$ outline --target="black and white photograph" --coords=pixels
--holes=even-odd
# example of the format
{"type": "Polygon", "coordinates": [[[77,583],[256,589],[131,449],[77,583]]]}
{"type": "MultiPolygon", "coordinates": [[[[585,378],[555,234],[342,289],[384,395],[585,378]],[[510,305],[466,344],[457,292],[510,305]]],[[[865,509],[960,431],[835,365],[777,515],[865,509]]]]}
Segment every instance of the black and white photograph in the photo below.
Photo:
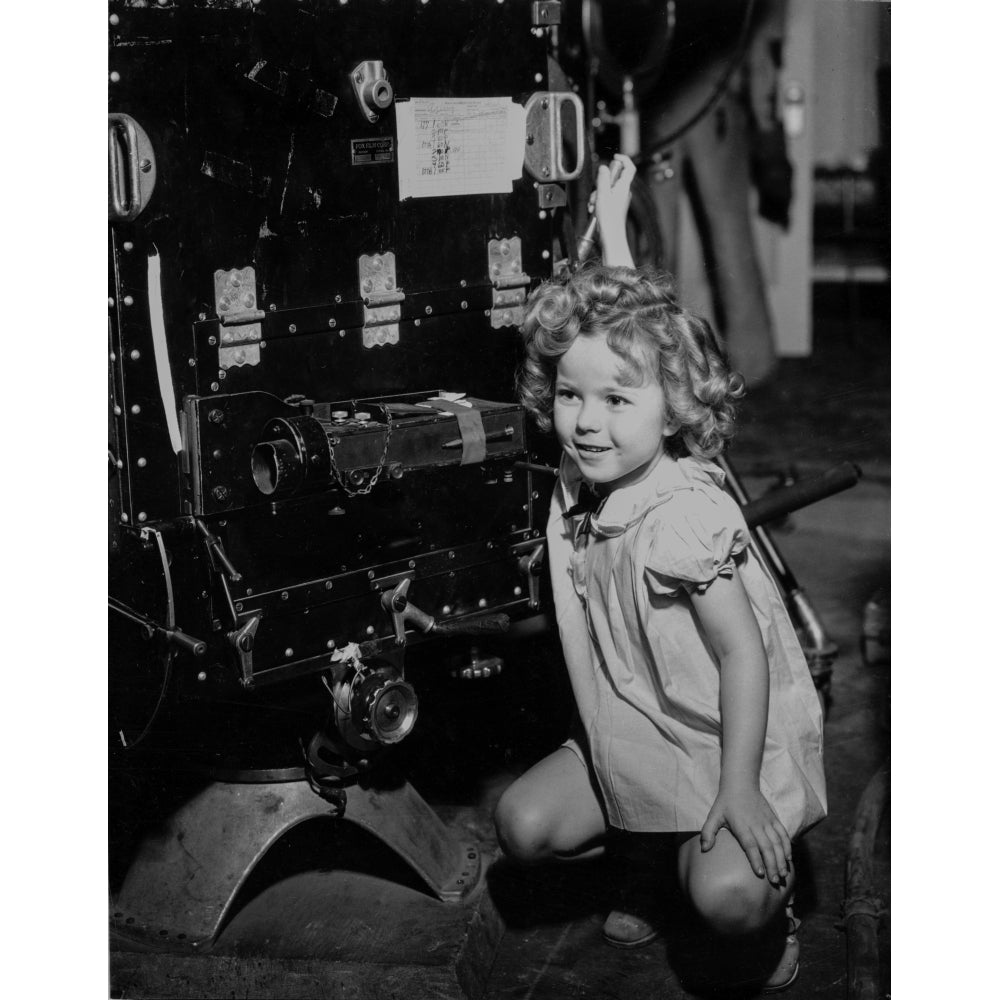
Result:
{"type": "Polygon", "coordinates": [[[8,729],[11,996],[289,1000],[740,1000],[768,996],[871,1000],[990,993],[991,920],[958,892],[991,899],[992,611],[992,259],[997,223],[987,106],[991,36],[969,11],[880,0],[115,0],[19,12],[9,33],[8,246],[17,268],[10,292],[11,447],[8,480],[28,520],[10,520],[8,729]],[[896,583],[897,683],[891,692],[892,583],[896,583]],[[97,244],[107,170],[106,266],[97,244]]]}
{"type": "Polygon", "coordinates": [[[891,4],[867,0],[111,0],[107,20],[108,294],[107,995],[113,998],[282,998],[532,1000],[784,996],[871,1000],[890,996],[890,394],[891,4]]]}

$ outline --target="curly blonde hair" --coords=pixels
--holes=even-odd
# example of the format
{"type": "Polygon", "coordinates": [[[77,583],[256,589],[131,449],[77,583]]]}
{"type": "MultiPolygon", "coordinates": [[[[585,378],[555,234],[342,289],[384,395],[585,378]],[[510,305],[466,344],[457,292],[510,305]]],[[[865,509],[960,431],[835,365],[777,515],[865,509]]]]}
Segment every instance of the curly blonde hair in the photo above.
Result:
{"type": "Polygon", "coordinates": [[[675,458],[688,454],[710,458],[718,455],[735,432],[736,401],[744,394],[744,379],[730,370],[723,347],[709,323],[683,309],[676,300],[669,277],[647,269],[590,265],[572,274],[543,283],[530,295],[526,318],[521,328],[526,354],[516,382],[521,401],[543,431],[552,430],[554,385],[558,363],[578,336],[606,336],[608,347],[621,358],[628,372],[642,384],[652,375],[663,389],[665,418],[680,424],[677,432],[666,440],[665,447],[675,458]]]}

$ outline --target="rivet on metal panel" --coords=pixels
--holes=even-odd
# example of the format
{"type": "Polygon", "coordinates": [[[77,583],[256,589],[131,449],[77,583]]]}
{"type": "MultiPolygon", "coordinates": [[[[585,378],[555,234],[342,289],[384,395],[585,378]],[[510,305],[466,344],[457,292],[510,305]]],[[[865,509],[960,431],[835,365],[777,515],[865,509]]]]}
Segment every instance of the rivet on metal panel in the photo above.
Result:
{"type": "Polygon", "coordinates": [[[134,304],[134,300],[131,295],[127,295],[122,299],[124,306],[131,306],[134,304]]]}
{"type": "Polygon", "coordinates": [[[125,523],[127,523],[129,519],[128,515],[126,513],[122,513],[120,516],[120,520],[125,523]]]}
{"type": "Polygon", "coordinates": [[[297,332],[297,328],[296,324],[289,324],[288,331],[289,333],[293,334],[297,332]]]}
{"type": "Polygon", "coordinates": [[[121,78],[120,73],[116,71],[112,71],[109,75],[109,79],[111,83],[115,83],[119,82],[121,78]]]}
{"type": "Polygon", "coordinates": [[[141,412],[141,408],[139,404],[133,404],[130,409],[130,411],[133,415],[137,415],[141,412]]]}
{"type": "Polygon", "coordinates": [[[137,461],[137,466],[140,468],[145,468],[147,464],[147,460],[143,457],[139,457],[137,461]]]}
{"type": "Polygon", "coordinates": [[[112,14],[109,18],[109,23],[113,26],[117,26],[120,22],[119,16],[116,14],[112,14]]]}
{"type": "Polygon", "coordinates": [[[120,406],[116,405],[113,408],[114,415],[119,416],[122,414],[122,410],[120,406]]]}
{"type": "Polygon", "coordinates": [[[132,252],[134,245],[131,241],[125,241],[123,244],[123,250],[126,252],[132,252]]]}
{"type": "Polygon", "coordinates": [[[284,654],[286,658],[291,658],[294,654],[294,650],[290,647],[285,649],[284,654]]]}
{"type": "Polygon", "coordinates": [[[139,350],[133,349],[130,353],[130,358],[134,361],[139,360],[141,356],[139,350]]]}
{"type": "Polygon", "coordinates": [[[137,520],[140,522],[145,522],[147,519],[147,514],[141,511],[137,516],[137,520]]]}
{"type": "Polygon", "coordinates": [[[115,301],[114,298],[109,296],[108,299],[108,305],[109,309],[113,309],[115,305],[115,301]]]}
{"type": "Polygon", "coordinates": [[[219,390],[219,383],[217,382],[212,382],[210,385],[210,390],[214,392],[219,390]]]}
{"type": "Polygon", "coordinates": [[[336,321],[334,317],[331,317],[328,321],[328,327],[332,329],[336,327],[336,321]]]}

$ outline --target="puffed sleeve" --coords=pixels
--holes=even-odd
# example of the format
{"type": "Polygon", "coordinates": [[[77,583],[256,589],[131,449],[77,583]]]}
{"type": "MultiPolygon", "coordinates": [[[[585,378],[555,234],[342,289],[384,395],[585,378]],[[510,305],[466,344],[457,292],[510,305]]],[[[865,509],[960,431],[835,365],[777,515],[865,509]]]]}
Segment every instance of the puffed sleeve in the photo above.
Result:
{"type": "Polygon", "coordinates": [[[675,492],[668,502],[650,512],[645,523],[647,547],[644,570],[646,581],[653,593],[672,596],[681,590],[702,592],[719,576],[732,576],[735,569],[735,560],[749,545],[748,528],[737,503],[724,492],[696,489],[675,492]]]}

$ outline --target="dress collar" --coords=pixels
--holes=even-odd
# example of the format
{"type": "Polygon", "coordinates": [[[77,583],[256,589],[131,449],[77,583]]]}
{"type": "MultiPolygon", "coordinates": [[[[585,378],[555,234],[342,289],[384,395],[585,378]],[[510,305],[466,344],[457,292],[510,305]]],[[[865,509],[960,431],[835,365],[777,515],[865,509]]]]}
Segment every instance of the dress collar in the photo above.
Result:
{"type": "MultiPolygon", "coordinates": [[[[723,470],[709,460],[691,456],[678,459],[664,453],[646,477],[639,481],[616,490],[609,494],[598,511],[588,516],[588,528],[599,537],[610,537],[622,534],[645,515],[649,510],[665,502],[674,491],[681,489],[689,489],[699,484],[722,487],[726,478],[723,470]]],[[[577,466],[565,454],[562,459],[558,487],[562,511],[567,513],[577,502],[582,484],[582,477],[577,466]]]]}

